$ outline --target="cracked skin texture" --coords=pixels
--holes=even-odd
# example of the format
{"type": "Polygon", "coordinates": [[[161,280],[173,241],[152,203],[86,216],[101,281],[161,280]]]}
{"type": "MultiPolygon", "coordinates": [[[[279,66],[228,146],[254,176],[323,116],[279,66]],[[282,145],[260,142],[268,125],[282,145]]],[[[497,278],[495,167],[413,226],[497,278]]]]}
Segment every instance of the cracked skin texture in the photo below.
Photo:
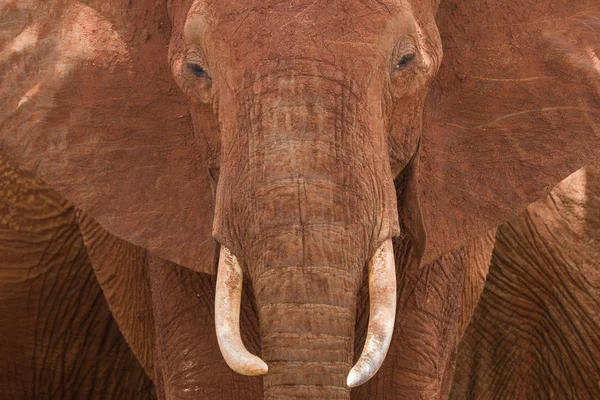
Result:
{"type": "Polygon", "coordinates": [[[46,185],[32,176],[17,169],[2,156],[0,160],[0,398],[8,400],[35,399],[126,399],[154,399],[152,383],[130,350],[108,307],[91,265],[76,218],[74,207],[46,185]]]}
{"type": "MultiPolygon", "coordinates": [[[[134,354],[156,384],[161,399],[166,393],[177,398],[192,393],[203,398],[236,399],[262,399],[263,395],[261,379],[242,377],[227,368],[218,350],[213,322],[215,276],[197,273],[149,255],[144,250],[111,236],[88,216],[74,208],[49,188],[4,160],[1,176],[3,205],[2,219],[2,299],[5,339],[2,369],[6,378],[0,381],[1,392],[8,398],[79,398],[86,395],[92,398],[154,398],[151,384],[134,358],[134,354]],[[43,299],[44,308],[38,309],[32,302],[31,293],[43,299]],[[62,372],[70,378],[68,382],[61,381],[56,374],[62,372]],[[61,329],[47,329],[49,321],[61,329]],[[73,336],[69,339],[61,338],[67,330],[73,336]],[[155,351],[158,358],[156,368],[153,361],[155,351]]],[[[461,286],[465,294],[478,286],[481,274],[470,272],[485,269],[493,242],[489,235],[432,266],[399,270],[398,275],[404,283],[399,292],[403,300],[398,312],[402,317],[397,329],[405,330],[403,343],[394,343],[389,357],[404,368],[388,362],[374,380],[352,394],[352,398],[380,398],[386,391],[379,390],[409,366],[413,377],[417,373],[412,365],[416,355],[405,351],[411,341],[422,339],[425,335],[416,328],[434,329],[455,324],[457,305],[464,316],[475,304],[455,301],[461,286]],[[418,311],[417,302],[438,302],[447,295],[454,296],[448,307],[424,318],[418,311]]],[[[246,280],[241,321],[243,338],[249,349],[257,354],[260,350],[258,320],[250,283],[246,280]]],[[[368,321],[365,280],[359,298],[356,348],[360,349],[368,321]]],[[[439,368],[443,374],[452,349],[439,348],[440,343],[432,343],[426,354],[434,360],[443,355],[439,368]]],[[[424,374],[432,365],[425,365],[424,374]]]]}
{"type": "MultiPolygon", "coordinates": [[[[464,247],[548,192],[553,185],[592,159],[598,149],[599,86],[599,6],[595,0],[510,2],[506,1],[436,1],[224,1],[192,0],[98,1],[10,1],[1,4],[0,64],[1,70],[0,148],[72,202],[107,231],[128,255],[124,263],[150,262],[152,268],[127,268],[111,263],[134,277],[152,270],[133,302],[141,318],[119,323],[133,349],[165,398],[193,397],[220,384],[200,362],[204,354],[217,364],[219,355],[209,341],[198,346],[202,332],[187,316],[199,313],[198,320],[210,321],[210,303],[197,307],[183,276],[169,274],[178,264],[199,280],[215,272],[217,242],[227,246],[242,263],[257,326],[249,346],[272,366],[269,375],[254,379],[255,390],[240,389],[247,380],[227,373],[236,396],[260,394],[267,398],[439,398],[447,394],[456,344],[468,312],[461,311],[461,298],[477,299],[477,290],[463,294],[468,258],[464,247]],[[364,270],[371,255],[388,237],[395,237],[400,303],[393,344],[378,378],[350,393],[343,381],[365,337],[364,270]],[[151,337],[152,326],[160,326],[153,343],[135,339],[151,337]],[[149,303],[154,321],[148,325],[149,303]]],[[[123,290],[98,273],[114,316],[127,320],[138,315],[115,307],[123,290]]],[[[85,240],[98,258],[115,257],[90,230],[85,240]]],[[[123,278],[123,282],[144,282],[141,278],[123,278]]]]}
{"type": "MultiPolygon", "coordinates": [[[[143,324],[154,325],[156,336],[133,334],[131,330],[124,332],[134,353],[140,354],[144,348],[153,348],[157,355],[154,365],[146,365],[146,370],[154,370],[154,380],[159,398],[264,399],[263,378],[239,376],[228,368],[219,352],[214,327],[214,300],[216,277],[196,272],[146,254],[140,257],[139,249],[111,236],[89,217],[83,216],[82,232],[87,245],[93,247],[91,260],[102,284],[102,276],[112,275],[111,284],[102,286],[119,326],[131,325],[131,318],[124,314],[140,293],[146,293],[146,282],[150,283],[150,295],[144,303],[152,307],[153,319],[144,319],[143,324]],[[115,258],[115,248],[122,249],[115,258]]],[[[399,289],[397,335],[382,369],[372,380],[351,392],[351,399],[381,399],[427,395],[431,397],[446,396],[452,375],[456,343],[463,328],[463,322],[473,311],[489,263],[494,235],[490,233],[422,268],[415,264],[407,265],[408,257],[400,251],[409,252],[410,244],[395,241],[398,268],[397,275],[402,283],[399,289]]],[[[264,354],[278,350],[262,346],[258,315],[252,285],[246,280],[242,299],[241,326],[242,340],[253,354],[264,354]]],[[[288,354],[313,359],[313,369],[319,365],[314,359],[344,353],[339,349],[326,348],[327,342],[316,337],[314,346],[299,348],[292,337],[280,334],[286,341],[288,354]]],[[[365,337],[368,318],[367,283],[366,278],[361,286],[357,301],[355,357],[359,354],[365,337]]],[[[321,396],[316,390],[309,397],[321,396]]],[[[329,393],[326,398],[336,398],[329,393]]]]}
{"type": "Polygon", "coordinates": [[[600,398],[600,296],[600,270],[598,261],[600,256],[600,163],[596,161],[560,183],[549,196],[530,205],[522,215],[499,227],[491,265],[485,288],[459,349],[455,381],[451,399],[516,399],[545,398],[590,400],[600,398]]]}
{"type": "MultiPolygon", "coordinates": [[[[218,351],[213,323],[215,276],[197,273],[149,255],[144,250],[111,236],[93,220],[73,207],[45,185],[3,160],[1,177],[2,199],[2,300],[4,337],[1,390],[6,399],[45,398],[155,398],[151,383],[135,359],[133,353],[155,383],[160,399],[167,394],[180,398],[191,394],[205,398],[234,399],[262,399],[263,395],[261,379],[240,376],[229,369],[218,351]],[[68,381],[58,378],[62,370],[68,381]],[[41,309],[31,301],[35,299],[42,305],[41,309]]],[[[435,266],[397,271],[404,282],[400,291],[403,302],[398,312],[404,321],[424,320],[416,311],[416,301],[427,302],[427,290],[436,302],[449,293],[438,293],[441,287],[449,287],[456,301],[457,290],[477,287],[479,274],[470,275],[469,270],[477,271],[487,266],[492,243],[489,236],[447,257],[435,266]],[[452,277],[447,274],[464,277],[464,283],[452,277]]],[[[250,283],[246,281],[241,315],[243,340],[253,352],[260,352],[258,320],[250,283]]],[[[352,394],[352,398],[380,398],[384,392],[379,389],[403,369],[388,362],[374,380],[352,394]]],[[[428,315],[430,327],[453,325],[459,304],[463,315],[475,305],[452,301],[439,315],[428,315]]],[[[365,280],[359,299],[356,348],[360,349],[368,321],[365,280]]],[[[424,335],[412,323],[400,322],[397,327],[409,331],[403,335],[405,341],[417,340],[424,335]]],[[[395,360],[399,353],[409,366],[414,355],[401,349],[409,344],[396,343],[390,352],[390,359],[395,360]]],[[[433,342],[427,353],[437,359],[436,350],[448,357],[450,353],[433,342]]]]}

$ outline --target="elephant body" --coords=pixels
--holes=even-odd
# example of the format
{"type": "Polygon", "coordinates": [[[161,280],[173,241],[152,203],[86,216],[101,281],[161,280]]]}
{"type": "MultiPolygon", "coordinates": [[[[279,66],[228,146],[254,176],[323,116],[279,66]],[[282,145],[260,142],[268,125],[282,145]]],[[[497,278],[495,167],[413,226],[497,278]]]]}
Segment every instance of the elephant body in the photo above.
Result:
{"type": "Polygon", "coordinates": [[[600,399],[600,241],[600,163],[596,161],[560,183],[549,196],[529,206],[525,213],[499,227],[491,265],[483,294],[460,346],[452,399],[522,399],[537,398],[560,399],[600,399]]]}
{"type": "MultiPolygon", "coordinates": [[[[61,398],[171,398],[263,399],[262,378],[241,377],[227,367],[219,352],[214,327],[214,305],[215,277],[190,270],[148,254],[145,250],[116,238],[45,185],[4,159],[0,176],[3,199],[1,307],[3,337],[0,391],[6,399],[61,398]]],[[[372,399],[411,398],[421,392],[432,398],[445,397],[452,373],[461,320],[473,310],[477,295],[489,259],[493,242],[491,233],[423,268],[409,264],[401,256],[408,243],[395,242],[400,282],[397,331],[402,333],[391,347],[388,358],[377,377],[351,394],[352,399],[372,399]],[[427,341],[427,354],[416,353],[414,343],[427,341]],[[415,384],[422,388],[415,393],[415,384]]],[[[260,353],[259,322],[251,284],[247,280],[241,322],[244,341],[253,352],[260,353]]],[[[368,319],[367,280],[362,283],[357,308],[356,341],[353,345],[359,350],[364,341],[368,319]]]]}
{"type": "Polygon", "coordinates": [[[64,0],[34,1],[8,0],[0,3],[0,149],[75,205],[80,232],[107,303],[127,342],[157,387],[157,396],[169,399],[207,396],[287,398],[437,398],[449,391],[457,342],[479,293],[492,242],[488,232],[548,192],[552,186],[600,153],[600,102],[598,58],[600,51],[600,6],[596,0],[527,0],[527,6],[506,0],[334,0],[330,1],[228,0],[64,0]]]}
{"type": "MultiPolygon", "coordinates": [[[[86,244],[91,250],[91,259],[112,311],[135,354],[144,354],[146,349],[156,353],[155,361],[145,369],[152,371],[159,399],[179,398],[184,399],[206,398],[259,400],[264,397],[262,377],[242,377],[229,369],[219,353],[214,325],[215,276],[199,273],[150,255],[137,247],[111,236],[88,216],[79,220],[86,244]],[[146,328],[122,329],[136,321],[124,313],[141,293],[148,293],[141,283],[145,282],[144,274],[151,288],[145,304],[151,305],[153,317],[140,321],[146,328]],[[131,332],[155,332],[155,338],[148,334],[132,338],[131,332]],[[138,277],[124,276],[124,271],[137,271],[138,277]],[[104,283],[106,275],[111,276],[111,286],[104,283]]],[[[395,242],[399,280],[406,283],[399,288],[397,332],[403,332],[394,338],[386,362],[373,380],[351,392],[351,399],[372,399],[417,398],[424,394],[432,398],[445,398],[449,390],[455,362],[457,344],[465,324],[473,311],[484,281],[494,241],[492,231],[427,266],[410,265],[402,254],[408,251],[409,243],[395,242]]],[[[255,355],[263,352],[253,286],[246,280],[242,301],[241,332],[245,344],[255,355]]],[[[368,283],[365,278],[358,295],[355,348],[358,354],[364,342],[368,320],[368,283]]],[[[320,394],[315,388],[308,396],[336,397],[323,388],[320,394]]],[[[324,328],[328,334],[335,334],[334,326],[324,328]]],[[[333,378],[322,370],[323,380],[333,378]]]]}
{"type": "Polygon", "coordinates": [[[74,207],[46,185],[14,167],[2,156],[0,165],[0,399],[77,399],[86,398],[109,399],[154,399],[151,381],[129,349],[108,307],[91,265],[78,224],[74,207]]]}

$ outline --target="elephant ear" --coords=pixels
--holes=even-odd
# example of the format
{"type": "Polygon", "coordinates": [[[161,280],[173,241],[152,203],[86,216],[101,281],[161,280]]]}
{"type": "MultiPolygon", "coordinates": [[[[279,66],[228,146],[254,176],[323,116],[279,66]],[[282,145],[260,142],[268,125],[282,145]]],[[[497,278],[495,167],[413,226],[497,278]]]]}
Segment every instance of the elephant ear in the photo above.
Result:
{"type": "Polygon", "coordinates": [[[7,1],[0,3],[0,104],[0,149],[17,161],[21,167],[33,171],[47,183],[95,219],[111,233],[138,246],[149,249],[153,254],[202,272],[214,272],[215,244],[211,237],[213,202],[208,168],[201,155],[212,153],[194,138],[191,119],[186,102],[171,75],[167,54],[171,29],[165,2],[157,0],[139,1],[93,1],[79,2],[62,0],[34,1],[7,1]]]}
{"type": "Polygon", "coordinates": [[[420,207],[427,236],[427,248],[421,263],[426,264],[438,256],[493,228],[524,209],[531,202],[549,192],[555,184],[593,159],[600,145],[600,3],[596,0],[530,0],[519,2],[504,0],[447,0],[440,5],[437,20],[444,48],[443,62],[427,102],[425,116],[419,175],[420,207]]]}

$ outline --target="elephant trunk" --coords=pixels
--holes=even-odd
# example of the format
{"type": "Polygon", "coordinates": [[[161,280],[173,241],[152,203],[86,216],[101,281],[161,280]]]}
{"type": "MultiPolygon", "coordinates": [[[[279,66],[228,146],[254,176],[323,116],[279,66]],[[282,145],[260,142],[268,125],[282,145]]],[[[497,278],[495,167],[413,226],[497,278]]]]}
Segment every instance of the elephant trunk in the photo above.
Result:
{"type": "MultiPolygon", "coordinates": [[[[228,118],[224,118],[223,159],[217,190],[214,237],[239,258],[243,271],[252,281],[258,308],[261,329],[262,357],[269,368],[264,380],[266,398],[308,398],[349,399],[349,388],[368,380],[376,371],[386,353],[394,317],[388,309],[395,308],[395,281],[375,279],[374,293],[383,313],[377,312],[365,350],[351,377],[347,380],[352,364],[357,295],[363,272],[370,259],[389,260],[389,256],[379,257],[379,248],[398,232],[396,199],[382,126],[358,101],[361,97],[336,77],[327,78],[307,72],[292,78],[267,79],[253,83],[257,93],[247,96],[255,101],[251,107],[236,110],[235,117],[248,119],[227,129],[228,118]]],[[[236,352],[252,365],[240,364],[241,370],[264,371],[264,367],[243,350],[236,352]]],[[[384,270],[394,268],[393,259],[384,270]]],[[[382,263],[370,263],[377,268],[382,263]]]]}
{"type": "Polygon", "coordinates": [[[265,399],[309,398],[314,399],[349,399],[349,389],[344,381],[352,366],[357,285],[357,276],[340,264],[319,258],[318,253],[324,249],[313,242],[313,249],[305,254],[305,263],[294,264],[284,261],[265,264],[262,272],[254,275],[253,282],[260,320],[263,358],[269,367],[269,372],[264,378],[265,399]]]}
{"type": "MultiPolygon", "coordinates": [[[[367,336],[362,354],[346,379],[347,387],[340,383],[351,359],[354,328],[354,308],[343,299],[353,298],[352,293],[343,293],[348,289],[352,290],[355,283],[350,275],[325,266],[304,266],[291,269],[279,267],[267,270],[256,283],[263,334],[263,356],[274,364],[271,373],[265,380],[265,391],[269,398],[285,398],[302,395],[311,398],[347,398],[348,388],[360,385],[372,377],[380,367],[388,350],[393,330],[396,305],[395,267],[391,240],[387,240],[378,250],[369,263],[370,320],[367,336]],[[311,277],[308,282],[315,285],[308,288],[296,286],[273,289],[272,282],[287,282],[291,279],[306,279],[307,275],[311,277]],[[327,293],[341,295],[337,300],[327,293]],[[330,290],[337,286],[341,291],[330,290]]],[[[243,345],[239,331],[239,311],[242,281],[242,271],[235,257],[226,248],[222,246],[219,271],[217,280],[216,321],[218,342],[227,363],[236,371],[245,375],[261,375],[267,373],[268,368],[264,361],[248,352],[243,345]]]]}

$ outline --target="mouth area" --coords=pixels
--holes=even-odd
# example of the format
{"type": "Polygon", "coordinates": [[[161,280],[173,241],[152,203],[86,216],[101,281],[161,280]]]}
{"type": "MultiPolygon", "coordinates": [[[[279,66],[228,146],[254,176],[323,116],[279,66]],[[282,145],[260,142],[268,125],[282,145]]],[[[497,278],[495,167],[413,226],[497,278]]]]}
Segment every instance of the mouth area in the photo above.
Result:
{"type": "MultiPolygon", "coordinates": [[[[152,289],[152,299],[156,330],[155,343],[156,352],[155,381],[158,390],[162,390],[168,398],[186,398],[200,395],[226,399],[261,398],[264,394],[264,376],[243,376],[233,371],[226,363],[219,349],[214,320],[216,285],[216,276],[199,273],[177,265],[165,262],[156,262],[150,265],[149,273],[152,289]]],[[[272,337],[261,338],[258,309],[254,295],[254,289],[249,279],[244,279],[240,309],[240,333],[243,344],[253,354],[263,356],[270,351],[269,341],[272,337]]],[[[368,324],[368,303],[367,296],[359,296],[358,313],[354,322],[356,329],[354,342],[344,343],[359,352],[354,355],[355,362],[364,343],[368,324]]],[[[335,393],[341,389],[348,390],[345,380],[353,361],[351,358],[333,380],[341,382],[335,393]]],[[[289,337],[283,341],[288,341],[289,352],[302,354],[302,338],[295,336],[293,341],[289,343],[289,337]]],[[[293,374],[272,376],[275,380],[290,380],[293,374]]],[[[368,290],[366,280],[360,292],[368,290]]],[[[328,375],[324,369],[322,376],[328,375]]]]}

